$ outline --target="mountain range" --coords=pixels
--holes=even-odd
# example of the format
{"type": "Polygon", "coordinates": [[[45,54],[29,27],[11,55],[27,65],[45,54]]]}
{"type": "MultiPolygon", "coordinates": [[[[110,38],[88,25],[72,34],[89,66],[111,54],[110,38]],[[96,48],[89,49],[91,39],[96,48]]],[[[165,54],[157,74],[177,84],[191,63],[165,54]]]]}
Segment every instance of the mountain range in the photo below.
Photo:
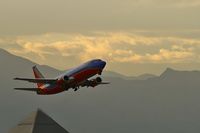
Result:
{"type": "Polygon", "coordinates": [[[168,68],[159,76],[155,76],[150,74],[146,74],[138,77],[129,77],[110,71],[105,71],[103,78],[111,82],[111,84],[106,86],[98,86],[95,88],[83,88],[76,92],[70,91],[50,96],[39,96],[32,92],[14,91],[13,87],[31,87],[34,85],[24,82],[20,82],[11,80],[15,77],[32,77],[31,67],[37,65],[46,77],[54,77],[63,72],[54,68],[44,65],[39,65],[27,59],[13,55],[2,49],[0,51],[0,110],[0,132],[4,133],[17,124],[23,118],[28,114],[40,108],[46,112],[51,116],[67,130],[71,133],[99,133],[103,132],[108,133],[131,133],[135,132],[142,133],[186,133],[190,132],[195,133],[200,133],[200,103],[200,71],[179,71],[168,68]]]}

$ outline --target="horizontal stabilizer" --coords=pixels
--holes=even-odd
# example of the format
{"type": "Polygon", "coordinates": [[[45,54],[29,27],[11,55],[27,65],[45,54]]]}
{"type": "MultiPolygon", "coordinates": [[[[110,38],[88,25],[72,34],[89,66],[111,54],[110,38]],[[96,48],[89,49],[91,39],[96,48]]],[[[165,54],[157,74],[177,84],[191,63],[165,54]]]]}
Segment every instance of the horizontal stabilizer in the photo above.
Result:
{"type": "Polygon", "coordinates": [[[99,84],[110,84],[110,82],[102,82],[99,84]]]}
{"type": "Polygon", "coordinates": [[[15,88],[13,89],[17,90],[30,91],[36,91],[41,88],[15,88]]]}
{"type": "Polygon", "coordinates": [[[56,83],[57,80],[55,79],[46,79],[40,78],[42,79],[37,79],[23,78],[14,78],[14,80],[19,80],[26,81],[34,83],[38,83],[51,84],[56,83]]]}

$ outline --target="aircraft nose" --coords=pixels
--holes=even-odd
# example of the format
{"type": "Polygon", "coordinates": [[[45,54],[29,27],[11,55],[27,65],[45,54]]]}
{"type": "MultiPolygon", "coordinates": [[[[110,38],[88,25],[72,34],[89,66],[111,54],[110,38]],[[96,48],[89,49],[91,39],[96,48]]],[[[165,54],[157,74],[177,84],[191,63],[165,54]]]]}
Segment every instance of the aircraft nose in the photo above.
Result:
{"type": "Polygon", "coordinates": [[[103,70],[106,65],[106,62],[105,61],[101,61],[100,66],[103,70]]]}

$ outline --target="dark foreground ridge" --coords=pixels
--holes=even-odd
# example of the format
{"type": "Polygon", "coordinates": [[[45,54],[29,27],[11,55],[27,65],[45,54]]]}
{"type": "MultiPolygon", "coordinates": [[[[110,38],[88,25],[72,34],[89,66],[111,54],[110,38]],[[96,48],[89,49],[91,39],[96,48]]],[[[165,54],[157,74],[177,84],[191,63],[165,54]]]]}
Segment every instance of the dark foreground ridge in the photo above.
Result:
{"type": "Polygon", "coordinates": [[[32,113],[24,120],[15,127],[16,128],[10,129],[12,130],[8,133],[70,133],[67,131],[51,118],[46,114],[43,111],[39,110],[37,111],[32,113]]]}

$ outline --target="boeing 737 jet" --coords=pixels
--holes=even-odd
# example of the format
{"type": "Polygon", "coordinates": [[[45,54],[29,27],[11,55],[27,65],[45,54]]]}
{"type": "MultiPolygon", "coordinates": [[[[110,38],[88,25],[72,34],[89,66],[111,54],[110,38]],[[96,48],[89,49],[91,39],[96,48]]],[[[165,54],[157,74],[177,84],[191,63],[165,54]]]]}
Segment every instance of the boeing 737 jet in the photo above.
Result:
{"type": "Polygon", "coordinates": [[[53,79],[49,79],[45,78],[37,68],[35,65],[33,68],[33,72],[35,77],[34,79],[28,78],[14,78],[14,80],[19,80],[31,82],[37,84],[37,88],[14,88],[17,90],[34,91],[38,94],[41,95],[45,95],[56,94],[65,91],[69,90],[71,88],[75,91],[76,91],[80,88],[78,87],[94,87],[101,84],[110,84],[107,82],[102,82],[102,79],[99,77],[97,77],[93,79],[88,79],[96,75],[101,75],[101,74],[103,70],[106,65],[106,62],[99,59],[95,59],[87,62],[74,69],[72,69],[61,75],[53,79]]]}

